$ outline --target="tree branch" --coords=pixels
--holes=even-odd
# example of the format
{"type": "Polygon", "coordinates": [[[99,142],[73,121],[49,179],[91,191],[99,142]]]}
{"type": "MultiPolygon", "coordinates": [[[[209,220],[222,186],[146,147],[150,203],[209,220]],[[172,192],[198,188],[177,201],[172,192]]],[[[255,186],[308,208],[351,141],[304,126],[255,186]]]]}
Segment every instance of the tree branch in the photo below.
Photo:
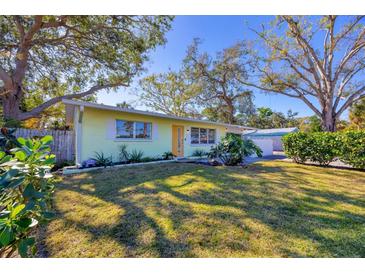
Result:
{"type": "Polygon", "coordinates": [[[347,100],[342,106],[336,114],[336,117],[340,116],[345,110],[355,102],[365,97],[365,86],[363,86],[355,92],[350,96],[349,96],[347,100]]]}
{"type": "Polygon", "coordinates": [[[84,92],[75,94],[70,94],[57,97],[53,98],[42,104],[25,113],[21,113],[19,117],[19,120],[24,120],[32,118],[37,117],[46,109],[57,103],[58,103],[65,99],[77,99],[93,94],[98,91],[104,89],[122,86],[126,87],[130,85],[123,83],[113,83],[115,84],[97,85],[96,85],[92,87],[88,90],[84,92]]]}

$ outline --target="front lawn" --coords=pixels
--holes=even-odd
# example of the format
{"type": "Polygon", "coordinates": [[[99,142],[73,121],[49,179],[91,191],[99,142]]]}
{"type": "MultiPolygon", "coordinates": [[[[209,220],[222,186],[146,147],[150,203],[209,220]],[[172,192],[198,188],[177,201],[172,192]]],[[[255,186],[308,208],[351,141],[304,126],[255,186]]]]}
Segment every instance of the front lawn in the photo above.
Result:
{"type": "Polygon", "coordinates": [[[247,168],[237,167],[214,167],[191,164],[176,163],[105,170],[66,177],[57,186],[54,204],[58,216],[40,233],[39,255],[51,257],[365,257],[365,173],[361,172],[299,165],[276,161],[256,163],[247,168]]]}

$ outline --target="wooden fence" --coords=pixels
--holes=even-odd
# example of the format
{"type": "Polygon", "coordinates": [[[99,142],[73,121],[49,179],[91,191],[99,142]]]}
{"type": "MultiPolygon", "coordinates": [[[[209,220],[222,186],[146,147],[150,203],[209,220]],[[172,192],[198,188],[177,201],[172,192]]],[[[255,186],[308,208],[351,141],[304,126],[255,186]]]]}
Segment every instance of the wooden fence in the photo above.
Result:
{"type": "Polygon", "coordinates": [[[53,141],[51,145],[52,154],[53,152],[56,156],[57,163],[61,163],[65,161],[74,161],[75,157],[75,140],[73,131],[57,130],[46,130],[28,129],[20,128],[16,130],[14,135],[17,137],[29,138],[32,137],[41,137],[47,135],[53,136],[53,141]]]}

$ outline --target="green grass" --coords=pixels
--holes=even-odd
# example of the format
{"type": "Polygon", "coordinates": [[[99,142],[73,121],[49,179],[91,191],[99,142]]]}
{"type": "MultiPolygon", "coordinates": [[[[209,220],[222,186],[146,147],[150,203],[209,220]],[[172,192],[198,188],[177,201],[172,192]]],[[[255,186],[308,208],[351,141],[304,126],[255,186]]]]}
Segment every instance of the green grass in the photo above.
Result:
{"type": "Polygon", "coordinates": [[[365,257],[365,173],[361,172],[299,165],[276,161],[259,162],[247,168],[237,167],[215,167],[176,163],[106,170],[65,177],[57,186],[54,203],[57,214],[57,218],[49,223],[40,236],[40,255],[51,257],[365,257]]]}

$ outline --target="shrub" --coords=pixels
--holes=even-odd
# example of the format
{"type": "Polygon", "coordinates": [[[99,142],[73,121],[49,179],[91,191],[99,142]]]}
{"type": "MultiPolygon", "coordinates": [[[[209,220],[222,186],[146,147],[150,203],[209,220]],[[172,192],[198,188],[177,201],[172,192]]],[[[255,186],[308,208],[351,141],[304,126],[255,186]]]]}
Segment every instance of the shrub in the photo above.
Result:
{"type": "Polygon", "coordinates": [[[365,131],[348,131],[346,132],[341,132],[339,139],[341,140],[341,144],[339,150],[339,156],[342,161],[356,168],[365,169],[365,131]]]}
{"type": "Polygon", "coordinates": [[[193,151],[192,156],[195,157],[202,157],[207,155],[208,153],[205,151],[201,149],[197,149],[193,151]]]}
{"type": "Polygon", "coordinates": [[[132,163],[137,163],[142,162],[143,154],[144,154],[143,151],[139,150],[138,152],[135,148],[129,155],[129,161],[132,163]]]}
{"type": "Polygon", "coordinates": [[[105,169],[108,166],[112,165],[112,159],[110,155],[110,157],[106,157],[103,152],[97,153],[99,152],[95,152],[95,157],[91,159],[94,160],[95,160],[97,166],[103,166],[105,169]]]}
{"type": "Polygon", "coordinates": [[[312,144],[313,146],[313,140],[311,137],[310,133],[298,132],[296,133],[291,133],[282,137],[282,140],[285,153],[288,157],[293,159],[295,163],[302,163],[306,162],[309,158],[311,154],[312,144]]]}
{"type": "Polygon", "coordinates": [[[365,168],[365,131],[348,131],[346,132],[338,132],[334,133],[330,132],[303,133],[301,132],[288,134],[282,138],[285,152],[288,157],[299,163],[303,163],[308,160],[319,163],[321,165],[327,165],[337,157],[341,159],[344,162],[356,168],[365,168]]]}
{"type": "Polygon", "coordinates": [[[19,138],[17,140],[17,146],[11,150],[9,155],[4,151],[0,151],[0,252],[0,257],[10,257],[16,250],[23,257],[27,257],[35,253],[35,238],[31,237],[31,233],[38,224],[46,221],[53,216],[50,210],[50,204],[51,198],[54,188],[52,175],[49,172],[55,161],[55,156],[51,154],[49,145],[52,141],[52,136],[46,136],[39,140],[19,138]]]}
{"type": "Polygon", "coordinates": [[[327,166],[339,155],[339,149],[340,141],[338,137],[338,134],[330,132],[318,132],[310,134],[310,144],[309,148],[310,150],[309,159],[314,162],[318,162],[320,165],[327,166]]]}
{"type": "Polygon", "coordinates": [[[166,152],[165,151],[162,155],[162,159],[165,160],[171,160],[176,156],[170,151],[166,152]]]}
{"type": "Polygon", "coordinates": [[[226,165],[237,165],[242,163],[245,157],[255,154],[260,157],[262,156],[262,152],[260,148],[251,140],[244,140],[238,136],[234,135],[226,135],[221,141],[220,143],[213,147],[211,149],[208,155],[210,159],[214,158],[218,158],[220,161],[226,165]]]}
{"type": "Polygon", "coordinates": [[[127,145],[125,144],[123,144],[119,146],[119,161],[122,162],[128,162],[129,160],[129,154],[127,150],[127,145]]]}

